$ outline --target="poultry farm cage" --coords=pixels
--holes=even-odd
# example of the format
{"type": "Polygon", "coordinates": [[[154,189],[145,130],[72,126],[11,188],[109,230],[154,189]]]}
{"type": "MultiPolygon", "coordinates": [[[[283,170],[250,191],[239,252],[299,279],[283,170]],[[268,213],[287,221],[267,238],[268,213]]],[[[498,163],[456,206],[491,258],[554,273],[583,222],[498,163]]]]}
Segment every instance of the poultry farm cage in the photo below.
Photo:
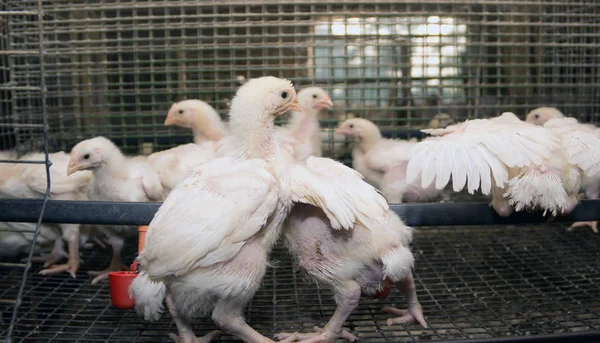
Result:
{"type": "MultiPolygon", "coordinates": [[[[338,139],[332,131],[341,120],[352,117],[368,118],[378,125],[386,137],[396,138],[417,137],[433,116],[444,112],[457,121],[495,116],[509,110],[522,118],[530,109],[550,105],[583,122],[598,123],[600,116],[600,3],[595,0],[499,0],[341,1],[63,0],[0,0],[0,150],[56,152],[70,149],[81,140],[101,135],[109,138],[128,154],[145,154],[193,141],[189,132],[162,124],[173,101],[196,98],[209,102],[224,117],[236,88],[247,79],[267,75],[291,79],[297,87],[317,84],[328,92],[334,103],[332,111],[320,115],[324,155],[349,162],[350,142],[338,139]]],[[[413,244],[417,290],[429,328],[412,324],[388,326],[380,307],[389,303],[403,307],[403,297],[393,293],[386,301],[364,299],[345,325],[364,342],[411,341],[600,341],[600,248],[600,237],[584,229],[567,232],[561,221],[599,219],[597,201],[584,201],[570,216],[549,224],[537,214],[517,214],[505,219],[497,216],[483,203],[464,199],[462,195],[444,203],[393,205],[409,225],[417,227],[413,244]]],[[[175,328],[168,314],[156,323],[146,322],[133,311],[112,308],[107,283],[92,285],[85,272],[108,264],[107,255],[97,248],[83,251],[83,263],[76,280],[66,275],[38,275],[41,265],[31,262],[33,246],[14,255],[4,254],[0,270],[0,336],[11,342],[115,341],[166,342],[175,328]]],[[[244,313],[249,324],[268,337],[281,330],[310,331],[314,325],[323,325],[336,308],[332,292],[310,282],[295,268],[284,247],[278,246],[272,254],[273,262],[261,287],[244,313]]],[[[0,201],[0,221],[38,222],[29,235],[39,235],[39,222],[141,225],[149,223],[159,204],[63,203],[49,200],[47,191],[43,199],[0,201]]],[[[197,335],[216,329],[209,319],[194,322],[197,335]]],[[[1,250],[15,250],[6,231],[0,237],[1,250]]],[[[134,244],[127,243],[125,262],[131,263],[137,254],[134,244]]],[[[217,341],[236,341],[226,334],[217,341]]],[[[31,163],[49,164],[48,158],[31,163]]]]}

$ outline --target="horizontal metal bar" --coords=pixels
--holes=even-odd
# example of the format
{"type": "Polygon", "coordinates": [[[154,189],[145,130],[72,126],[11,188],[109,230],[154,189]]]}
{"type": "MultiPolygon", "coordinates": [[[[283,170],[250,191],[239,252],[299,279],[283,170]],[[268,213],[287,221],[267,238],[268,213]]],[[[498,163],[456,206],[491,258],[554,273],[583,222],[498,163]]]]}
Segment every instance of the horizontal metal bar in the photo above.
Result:
{"type": "Polygon", "coordinates": [[[41,87],[37,86],[20,86],[4,85],[0,85],[0,90],[4,90],[23,91],[40,91],[41,93],[41,87]]]}
{"type": "Polygon", "coordinates": [[[45,126],[42,124],[29,124],[11,123],[0,123],[0,127],[7,127],[26,128],[42,128],[45,126]]]}
{"type": "Polygon", "coordinates": [[[21,55],[19,56],[27,55],[31,55],[31,56],[35,55],[39,56],[40,54],[40,52],[39,51],[31,50],[0,50],[0,55],[21,55]]]}
{"type": "Polygon", "coordinates": [[[37,11],[0,11],[0,16],[23,15],[37,15],[40,13],[37,11]]]}
{"type": "Polygon", "coordinates": [[[21,267],[23,268],[27,265],[24,263],[14,263],[4,262],[0,262],[0,267],[21,267]]]}
{"type": "MultiPolygon", "coordinates": [[[[539,213],[533,213],[519,212],[505,218],[499,216],[491,209],[487,203],[433,203],[411,204],[392,204],[391,208],[402,217],[406,224],[412,226],[456,226],[479,225],[537,224],[546,223],[552,220],[558,222],[590,221],[600,219],[600,200],[584,200],[567,216],[560,216],[553,219],[549,217],[544,217],[539,213]]],[[[72,223],[118,225],[148,225],[162,203],[93,202],[89,201],[82,202],[49,200],[42,222],[51,223],[72,223]]],[[[41,209],[43,201],[38,199],[6,199],[0,201],[0,221],[15,222],[35,222],[41,209]]]]}
{"type": "Polygon", "coordinates": [[[14,300],[4,299],[0,299],[0,304],[3,304],[14,305],[16,301],[14,300]]]}
{"type": "Polygon", "coordinates": [[[46,164],[46,161],[40,161],[30,160],[32,161],[24,160],[4,160],[0,159],[0,163],[7,163],[26,164],[46,164]]]}

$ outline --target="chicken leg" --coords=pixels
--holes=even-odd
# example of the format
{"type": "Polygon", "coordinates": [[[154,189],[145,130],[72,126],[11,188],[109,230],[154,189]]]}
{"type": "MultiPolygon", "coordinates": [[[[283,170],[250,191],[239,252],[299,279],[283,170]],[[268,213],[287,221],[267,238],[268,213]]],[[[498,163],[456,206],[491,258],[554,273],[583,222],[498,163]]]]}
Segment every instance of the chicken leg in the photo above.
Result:
{"type": "Polygon", "coordinates": [[[411,272],[404,280],[396,284],[396,286],[400,292],[406,295],[409,305],[408,310],[402,310],[392,307],[382,307],[382,311],[397,317],[387,319],[387,325],[410,323],[416,321],[425,328],[428,327],[423,315],[422,308],[418,300],[414,280],[411,272]]]}
{"type": "MultiPolygon", "coordinates": [[[[238,303],[221,299],[216,305],[212,313],[212,318],[216,325],[225,330],[231,333],[245,342],[252,343],[275,343],[274,341],[260,334],[245,322],[242,315],[242,309],[240,308],[238,303]]],[[[290,343],[296,341],[298,338],[298,334],[294,333],[282,341],[279,342],[290,343]]],[[[317,339],[304,342],[302,343],[311,343],[324,342],[326,339],[317,339]]]]}
{"type": "MultiPolygon", "coordinates": [[[[585,221],[583,222],[576,222],[571,225],[567,230],[567,231],[571,231],[576,228],[590,226],[591,228],[594,233],[598,233],[598,222],[596,221],[585,221]]],[[[594,187],[592,187],[585,192],[587,194],[585,194],[587,198],[593,200],[597,200],[600,196],[600,190],[597,189],[597,185],[594,185],[594,187]]]]}
{"type": "MultiPolygon", "coordinates": [[[[353,335],[347,330],[343,328],[343,325],[350,315],[356,308],[359,304],[361,293],[360,285],[354,281],[347,281],[342,286],[335,289],[337,303],[337,307],[334,313],[324,328],[314,327],[316,332],[312,333],[305,333],[297,334],[298,338],[307,342],[332,341],[339,338],[343,338],[351,342],[357,341],[357,337],[353,335]]],[[[275,336],[278,339],[287,339],[295,335],[290,333],[280,333],[275,336]]]]}
{"type": "Polygon", "coordinates": [[[195,336],[192,329],[190,324],[185,321],[178,313],[173,299],[169,292],[167,291],[165,298],[169,311],[174,320],[178,330],[179,335],[169,334],[170,338],[176,343],[209,343],[213,339],[218,336],[221,332],[217,330],[213,331],[205,336],[199,338],[195,336]]]}
{"type": "MultiPolygon", "coordinates": [[[[35,256],[31,258],[31,262],[44,262],[44,267],[46,268],[52,266],[64,258],[68,257],[68,256],[64,249],[64,243],[61,237],[56,239],[52,250],[49,254],[42,256],[35,256]]],[[[26,262],[27,258],[24,258],[20,261],[26,262]]]]}
{"type": "Polygon", "coordinates": [[[79,254],[79,247],[80,241],[79,236],[79,224],[60,224],[63,231],[63,238],[67,240],[69,252],[68,253],[68,260],[66,264],[56,265],[49,265],[45,264],[44,267],[52,266],[39,272],[44,275],[49,275],[67,272],[76,280],[76,274],[82,261],[79,254]]]}
{"type": "Polygon", "coordinates": [[[111,262],[108,268],[104,270],[100,271],[88,271],[88,275],[97,276],[92,280],[92,284],[95,284],[100,281],[104,279],[108,278],[108,273],[116,271],[124,271],[130,269],[122,263],[121,250],[124,244],[124,240],[121,236],[115,235],[111,235],[108,240],[112,248],[112,257],[111,262]]]}

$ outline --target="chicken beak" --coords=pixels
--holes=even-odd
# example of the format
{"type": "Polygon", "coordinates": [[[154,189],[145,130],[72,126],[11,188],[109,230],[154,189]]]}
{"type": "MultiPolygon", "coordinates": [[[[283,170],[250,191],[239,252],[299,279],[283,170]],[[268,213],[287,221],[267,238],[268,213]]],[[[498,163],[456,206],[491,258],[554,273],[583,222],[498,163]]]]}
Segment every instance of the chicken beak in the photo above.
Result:
{"type": "Polygon", "coordinates": [[[330,109],[333,107],[333,103],[331,99],[328,97],[323,100],[319,101],[317,104],[318,109],[327,108],[325,109],[330,109]]]}
{"type": "Polygon", "coordinates": [[[165,126],[174,125],[175,123],[175,121],[171,115],[167,115],[167,116],[164,123],[165,126]]]}
{"type": "Polygon", "coordinates": [[[347,134],[347,132],[344,128],[340,126],[341,127],[336,128],[335,133],[338,134],[347,134]]]}
{"type": "Polygon", "coordinates": [[[302,110],[298,101],[297,98],[288,106],[289,110],[300,112],[302,112],[302,110]]]}
{"type": "Polygon", "coordinates": [[[83,169],[84,167],[83,165],[79,165],[71,162],[69,162],[67,170],[67,176],[68,176],[74,173],[83,169]]]}

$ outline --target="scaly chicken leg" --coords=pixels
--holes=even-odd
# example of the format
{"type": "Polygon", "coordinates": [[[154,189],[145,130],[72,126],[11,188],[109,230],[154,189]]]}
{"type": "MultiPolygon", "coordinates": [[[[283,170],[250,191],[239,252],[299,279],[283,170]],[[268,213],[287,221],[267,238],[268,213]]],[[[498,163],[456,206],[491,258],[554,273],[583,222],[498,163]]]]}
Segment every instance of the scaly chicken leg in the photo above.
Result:
{"type": "Polygon", "coordinates": [[[396,316],[395,318],[389,318],[386,325],[390,326],[394,324],[401,324],[410,323],[416,321],[425,328],[428,328],[423,315],[422,308],[418,300],[416,292],[416,288],[412,274],[411,272],[404,280],[396,284],[397,289],[402,293],[406,295],[409,305],[408,310],[402,310],[392,307],[386,307],[382,308],[382,311],[396,316]]]}
{"type": "Polygon", "coordinates": [[[40,274],[45,275],[49,275],[67,272],[75,279],[79,267],[82,262],[79,253],[80,238],[79,229],[79,224],[60,224],[63,232],[63,238],[67,240],[69,252],[68,255],[68,260],[66,264],[56,265],[48,264],[49,261],[44,264],[44,267],[51,267],[40,271],[40,274]]]}
{"type": "MultiPolygon", "coordinates": [[[[307,342],[317,342],[321,340],[332,341],[339,338],[343,338],[351,342],[355,342],[358,338],[343,328],[344,323],[359,304],[361,293],[361,287],[357,282],[349,280],[341,286],[335,289],[337,303],[337,307],[334,313],[324,328],[314,327],[316,332],[312,333],[304,333],[298,334],[298,338],[307,342]]],[[[293,336],[294,334],[284,332],[276,335],[276,339],[287,339],[293,336]]]]}
{"type": "Polygon", "coordinates": [[[115,271],[124,271],[130,269],[122,263],[121,250],[124,244],[124,240],[123,237],[115,235],[111,235],[108,240],[112,248],[112,257],[111,262],[108,268],[104,270],[100,271],[88,271],[88,275],[97,276],[92,280],[92,284],[95,284],[100,281],[107,278],[109,273],[115,271]]]}
{"type": "Polygon", "coordinates": [[[213,339],[218,336],[221,332],[217,330],[213,331],[205,336],[199,338],[194,335],[193,330],[190,325],[190,324],[183,320],[178,313],[176,308],[175,303],[171,295],[167,292],[165,298],[169,311],[175,322],[178,329],[179,335],[169,334],[170,338],[176,343],[209,343],[213,339]]]}
{"type": "MultiPolygon", "coordinates": [[[[212,313],[212,318],[216,325],[238,337],[245,342],[252,343],[275,343],[275,342],[262,335],[247,324],[244,320],[242,314],[242,310],[237,303],[223,299],[217,303],[212,313]]],[[[298,338],[298,334],[294,333],[287,338],[279,342],[290,343],[296,341],[298,338]]],[[[314,340],[301,341],[304,343],[313,343],[324,342],[325,338],[318,338],[314,340]]]]}
{"type": "MultiPolygon", "coordinates": [[[[64,249],[64,243],[62,239],[57,239],[50,254],[42,256],[33,256],[31,260],[33,262],[44,262],[44,267],[46,268],[52,266],[64,258],[68,257],[68,256],[64,249]]],[[[27,258],[23,258],[20,262],[26,262],[27,258]]]]}

